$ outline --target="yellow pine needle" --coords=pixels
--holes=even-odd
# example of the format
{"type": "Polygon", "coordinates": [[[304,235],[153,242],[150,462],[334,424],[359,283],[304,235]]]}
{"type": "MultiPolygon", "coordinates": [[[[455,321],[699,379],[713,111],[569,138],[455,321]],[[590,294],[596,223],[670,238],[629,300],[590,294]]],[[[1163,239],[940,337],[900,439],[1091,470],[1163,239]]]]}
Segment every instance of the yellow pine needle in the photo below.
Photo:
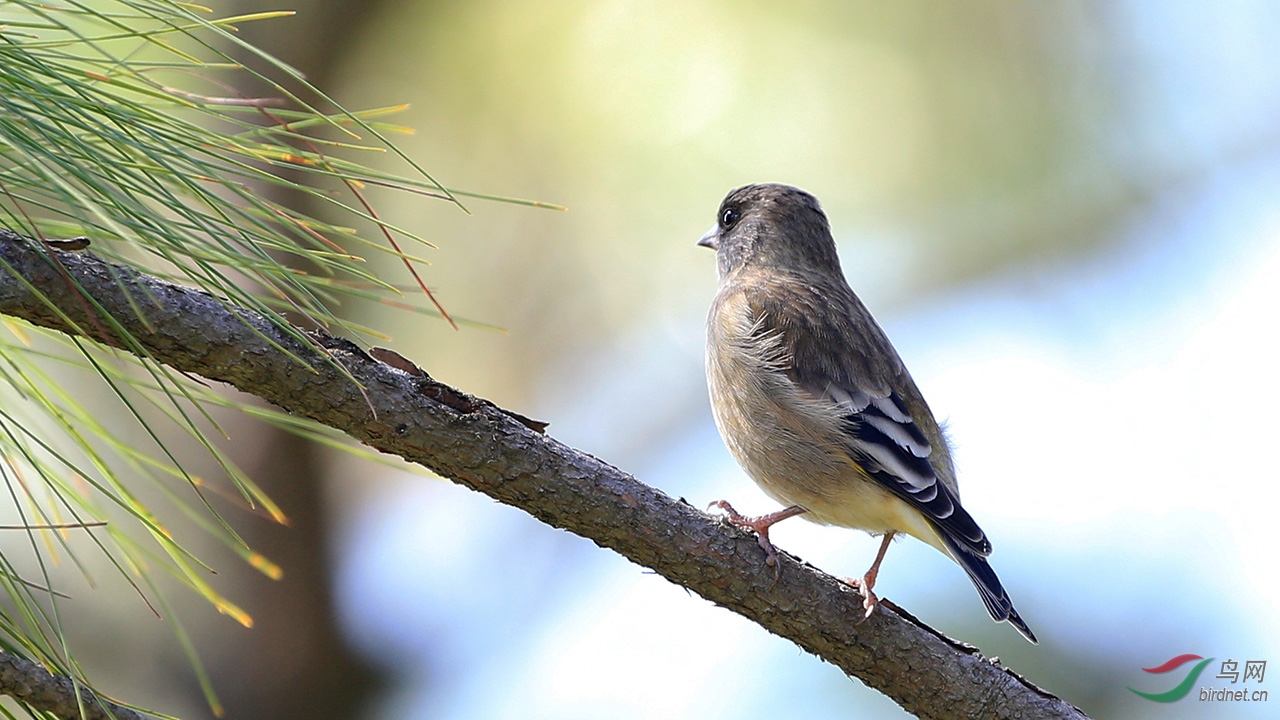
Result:
{"type": "Polygon", "coordinates": [[[216,597],[210,599],[218,611],[223,614],[233,618],[245,628],[252,628],[254,623],[252,617],[246,612],[234,604],[220,597],[216,597]]]}
{"type": "Polygon", "coordinates": [[[283,572],[281,568],[261,554],[253,551],[246,559],[251,566],[258,570],[271,579],[275,580],[279,580],[283,577],[283,572]]]}

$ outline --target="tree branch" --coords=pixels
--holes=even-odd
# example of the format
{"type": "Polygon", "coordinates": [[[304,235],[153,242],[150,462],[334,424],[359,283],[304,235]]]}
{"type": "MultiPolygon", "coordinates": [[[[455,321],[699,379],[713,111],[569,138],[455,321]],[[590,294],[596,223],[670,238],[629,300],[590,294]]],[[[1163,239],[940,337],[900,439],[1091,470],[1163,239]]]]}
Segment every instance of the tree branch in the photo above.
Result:
{"type": "Polygon", "coordinates": [[[144,720],[140,713],[98,697],[87,687],[79,685],[80,705],[76,698],[77,685],[70,678],[52,674],[34,662],[5,651],[0,650],[0,693],[8,695],[34,708],[70,720],[144,720]],[[80,707],[85,711],[81,716],[80,707]]]}
{"type": "Polygon", "coordinates": [[[0,312],[49,328],[85,336],[131,352],[136,341],[155,359],[176,369],[226,383],[297,414],[341,430],[366,445],[422,465],[465,486],[522,509],[546,523],[586,537],[793,642],[895,700],[904,709],[923,718],[1026,718],[1085,719],[1084,713],[967,646],[947,638],[886,601],[860,626],[861,598],[847,584],[783,554],[781,580],[775,583],[754,536],[741,532],[599,460],[540,433],[538,424],[440,383],[405,362],[379,362],[349,341],[320,334],[306,344],[260,315],[227,305],[207,293],[185,288],[82,253],[61,251],[0,229],[0,312]],[[130,343],[105,330],[112,324],[87,313],[97,305],[133,337],[130,343]],[[131,309],[131,299],[141,308],[145,321],[131,309]]]}

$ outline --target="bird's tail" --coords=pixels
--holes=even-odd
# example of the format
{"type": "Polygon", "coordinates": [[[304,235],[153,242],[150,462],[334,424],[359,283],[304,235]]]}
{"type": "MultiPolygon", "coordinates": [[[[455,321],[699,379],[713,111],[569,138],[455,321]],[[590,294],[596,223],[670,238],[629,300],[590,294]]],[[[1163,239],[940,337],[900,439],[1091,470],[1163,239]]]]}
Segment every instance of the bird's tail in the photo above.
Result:
{"type": "Polygon", "coordinates": [[[1037,639],[1015,609],[1012,602],[995,573],[985,558],[971,553],[950,538],[946,533],[938,531],[951,555],[964,569],[975,586],[992,618],[998,621],[1007,621],[1032,643],[1037,645],[1037,639]]]}

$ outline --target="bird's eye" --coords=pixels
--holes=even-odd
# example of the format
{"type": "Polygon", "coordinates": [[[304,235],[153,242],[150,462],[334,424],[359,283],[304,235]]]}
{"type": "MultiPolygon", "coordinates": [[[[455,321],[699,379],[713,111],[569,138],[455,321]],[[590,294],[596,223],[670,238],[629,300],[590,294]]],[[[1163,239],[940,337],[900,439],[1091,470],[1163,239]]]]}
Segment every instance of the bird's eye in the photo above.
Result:
{"type": "Polygon", "coordinates": [[[739,211],[735,208],[726,208],[722,213],[720,220],[721,227],[726,229],[732,227],[739,219],[739,211]]]}

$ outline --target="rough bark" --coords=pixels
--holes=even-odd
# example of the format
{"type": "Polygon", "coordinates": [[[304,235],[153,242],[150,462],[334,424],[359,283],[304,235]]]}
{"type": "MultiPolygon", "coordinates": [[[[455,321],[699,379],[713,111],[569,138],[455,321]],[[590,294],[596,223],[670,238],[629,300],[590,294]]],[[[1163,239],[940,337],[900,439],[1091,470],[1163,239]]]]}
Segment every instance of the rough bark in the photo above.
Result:
{"type": "Polygon", "coordinates": [[[143,720],[144,716],[135,711],[99,697],[83,686],[78,687],[70,678],[52,674],[34,662],[5,651],[0,651],[0,692],[21,701],[31,707],[70,720],[143,720]]]}
{"type": "Polygon", "coordinates": [[[89,252],[64,252],[0,230],[0,313],[135,352],[130,343],[103,332],[107,324],[86,314],[95,305],[111,315],[151,357],[181,371],[227,383],[294,413],[341,430],[364,444],[420,464],[451,480],[526,511],[546,523],[586,537],[791,641],[892,698],[907,711],[924,718],[1085,718],[1082,712],[965,645],[947,638],[886,601],[867,622],[855,626],[862,600],[847,584],[783,554],[781,578],[777,583],[755,539],[597,459],[539,432],[538,424],[421,375],[379,361],[345,339],[316,335],[305,343],[262,316],[229,306],[205,293],[181,287],[96,258],[89,252]],[[131,311],[129,297],[137,301],[146,323],[131,311]]]}

